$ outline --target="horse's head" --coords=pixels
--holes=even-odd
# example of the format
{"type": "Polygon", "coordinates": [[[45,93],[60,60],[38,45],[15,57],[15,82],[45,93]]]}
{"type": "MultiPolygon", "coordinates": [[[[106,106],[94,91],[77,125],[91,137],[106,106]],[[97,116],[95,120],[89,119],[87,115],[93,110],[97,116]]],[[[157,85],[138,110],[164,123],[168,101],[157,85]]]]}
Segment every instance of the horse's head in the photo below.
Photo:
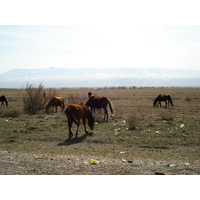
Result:
{"type": "Polygon", "coordinates": [[[156,103],[158,103],[154,101],[153,103],[153,107],[156,107],[156,103]]]}
{"type": "Polygon", "coordinates": [[[95,129],[94,128],[95,119],[94,118],[92,115],[91,111],[89,109],[87,114],[88,124],[91,130],[95,129]]]}
{"type": "Polygon", "coordinates": [[[92,92],[88,92],[88,97],[89,99],[92,95],[92,92]]]}

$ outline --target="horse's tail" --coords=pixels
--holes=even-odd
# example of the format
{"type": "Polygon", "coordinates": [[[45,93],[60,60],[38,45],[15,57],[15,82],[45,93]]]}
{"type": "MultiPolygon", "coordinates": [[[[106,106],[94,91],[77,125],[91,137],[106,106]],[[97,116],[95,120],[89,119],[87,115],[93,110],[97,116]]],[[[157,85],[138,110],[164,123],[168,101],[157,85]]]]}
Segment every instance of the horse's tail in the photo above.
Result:
{"type": "Polygon", "coordinates": [[[110,108],[111,114],[113,114],[113,110],[111,101],[108,99],[109,106],[110,108]]]}
{"type": "Polygon", "coordinates": [[[77,121],[74,117],[69,107],[68,106],[65,110],[65,112],[69,115],[73,122],[77,125],[78,122],[77,121]]]}
{"type": "Polygon", "coordinates": [[[170,95],[168,95],[169,101],[173,107],[174,104],[173,103],[170,95]]]}
{"type": "Polygon", "coordinates": [[[63,111],[65,107],[65,103],[63,101],[63,111]]]}
{"type": "Polygon", "coordinates": [[[62,99],[63,100],[62,104],[62,108],[64,111],[65,106],[65,102],[63,97],[62,99]]]}

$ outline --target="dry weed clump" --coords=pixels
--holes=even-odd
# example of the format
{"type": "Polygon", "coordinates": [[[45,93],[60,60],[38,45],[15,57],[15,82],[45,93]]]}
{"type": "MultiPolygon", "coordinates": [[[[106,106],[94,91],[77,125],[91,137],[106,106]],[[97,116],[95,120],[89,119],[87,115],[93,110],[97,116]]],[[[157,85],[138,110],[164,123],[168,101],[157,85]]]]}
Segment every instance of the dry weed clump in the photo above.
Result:
{"type": "Polygon", "coordinates": [[[128,115],[126,119],[126,122],[128,126],[129,130],[133,130],[136,129],[139,122],[139,117],[135,114],[132,113],[128,115]]]}
{"type": "Polygon", "coordinates": [[[161,113],[161,119],[169,122],[169,121],[173,121],[174,119],[174,115],[173,114],[168,112],[163,112],[165,113],[161,113]]]}
{"type": "Polygon", "coordinates": [[[31,84],[27,84],[25,90],[26,93],[25,94],[22,99],[24,104],[24,112],[28,114],[36,114],[39,110],[44,109],[45,99],[44,101],[43,92],[43,85],[41,84],[40,83],[38,87],[35,87],[31,84]]]}
{"type": "Polygon", "coordinates": [[[0,111],[0,117],[18,117],[20,113],[20,110],[17,108],[1,108],[0,111]]]}

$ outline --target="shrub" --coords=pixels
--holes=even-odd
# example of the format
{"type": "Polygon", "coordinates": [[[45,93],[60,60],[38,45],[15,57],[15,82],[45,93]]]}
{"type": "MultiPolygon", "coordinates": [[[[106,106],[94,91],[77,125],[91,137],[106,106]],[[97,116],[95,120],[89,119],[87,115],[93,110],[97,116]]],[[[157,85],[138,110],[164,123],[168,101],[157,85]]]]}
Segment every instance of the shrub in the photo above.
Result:
{"type": "Polygon", "coordinates": [[[18,117],[19,116],[20,110],[15,108],[2,108],[4,109],[0,108],[0,117],[18,117]]]}
{"type": "Polygon", "coordinates": [[[126,124],[127,123],[129,129],[132,130],[136,129],[137,125],[138,125],[139,119],[136,114],[132,114],[128,115],[128,116],[126,120],[126,124]]]}
{"type": "Polygon", "coordinates": [[[27,84],[25,90],[25,94],[22,99],[23,99],[24,107],[24,112],[28,114],[36,114],[39,110],[44,109],[45,99],[44,101],[43,92],[43,85],[41,84],[40,83],[38,87],[35,87],[31,84],[27,84]]]}
{"type": "Polygon", "coordinates": [[[165,112],[161,114],[161,119],[164,120],[169,121],[173,121],[174,119],[174,115],[171,113],[165,112]]]}

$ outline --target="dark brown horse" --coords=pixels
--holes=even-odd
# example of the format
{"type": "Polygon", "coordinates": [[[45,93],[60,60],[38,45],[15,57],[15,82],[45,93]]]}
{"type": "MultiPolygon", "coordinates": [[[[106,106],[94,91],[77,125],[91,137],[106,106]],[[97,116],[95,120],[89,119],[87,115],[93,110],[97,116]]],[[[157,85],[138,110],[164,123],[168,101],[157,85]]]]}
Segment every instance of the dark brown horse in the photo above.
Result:
{"type": "Polygon", "coordinates": [[[94,128],[94,123],[95,121],[93,117],[91,112],[85,104],[81,103],[82,104],[70,104],[65,108],[64,112],[68,119],[69,134],[69,138],[70,138],[74,135],[73,134],[71,129],[73,122],[77,125],[76,136],[77,138],[78,134],[78,129],[80,124],[80,120],[82,119],[85,132],[88,133],[88,131],[86,129],[86,118],[88,122],[88,124],[91,130],[95,129],[94,128]]]}
{"type": "Polygon", "coordinates": [[[54,110],[54,106],[56,108],[56,112],[57,112],[57,108],[59,105],[62,109],[63,111],[65,107],[64,100],[64,98],[60,97],[53,96],[52,98],[47,105],[45,109],[47,112],[49,109],[49,108],[53,107],[53,112],[54,110]]]}
{"type": "Polygon", "coordinates": [[[161,105],[161,101],[165,101],[166,105],[165,107],[166,109],[168,105],[169,108],[169,104],[170,102],[171,106],[175,106],[174,105],[172,101],[171,96],[169,95],[160,94],[154,101],[153,103],[153,107],[157,107],[158,107],[159,103],[161,108],[162,106],[161,105]],[[157,103],[157,106],[156,105],[157,103]]]}
{"type": "Polygon", "coordinates": [[[6,108],[8,106],[8,102],[5,96],[3,95],[4,96],[0,96],[0,102],[2,102],[1,106],[4,106],[4,101],[6,104],[6,108]]]}
{"type": "Polygon", "coordinates": [[[113,110],[111,102],[107,97],[95,97],[94,94],[93,96],[91,92],[89,92],[88,95],[89,98],[87,102],[86,103],[87,106],[90,107],[91,111],[94,110],[95,110],[95,108],[99,109],[103,108],[104,110],[104,120],[108,121],[108,114],[107,105],[109,104],[110,109],[111,113],[112,114],[113,114],[113,110]]]}

